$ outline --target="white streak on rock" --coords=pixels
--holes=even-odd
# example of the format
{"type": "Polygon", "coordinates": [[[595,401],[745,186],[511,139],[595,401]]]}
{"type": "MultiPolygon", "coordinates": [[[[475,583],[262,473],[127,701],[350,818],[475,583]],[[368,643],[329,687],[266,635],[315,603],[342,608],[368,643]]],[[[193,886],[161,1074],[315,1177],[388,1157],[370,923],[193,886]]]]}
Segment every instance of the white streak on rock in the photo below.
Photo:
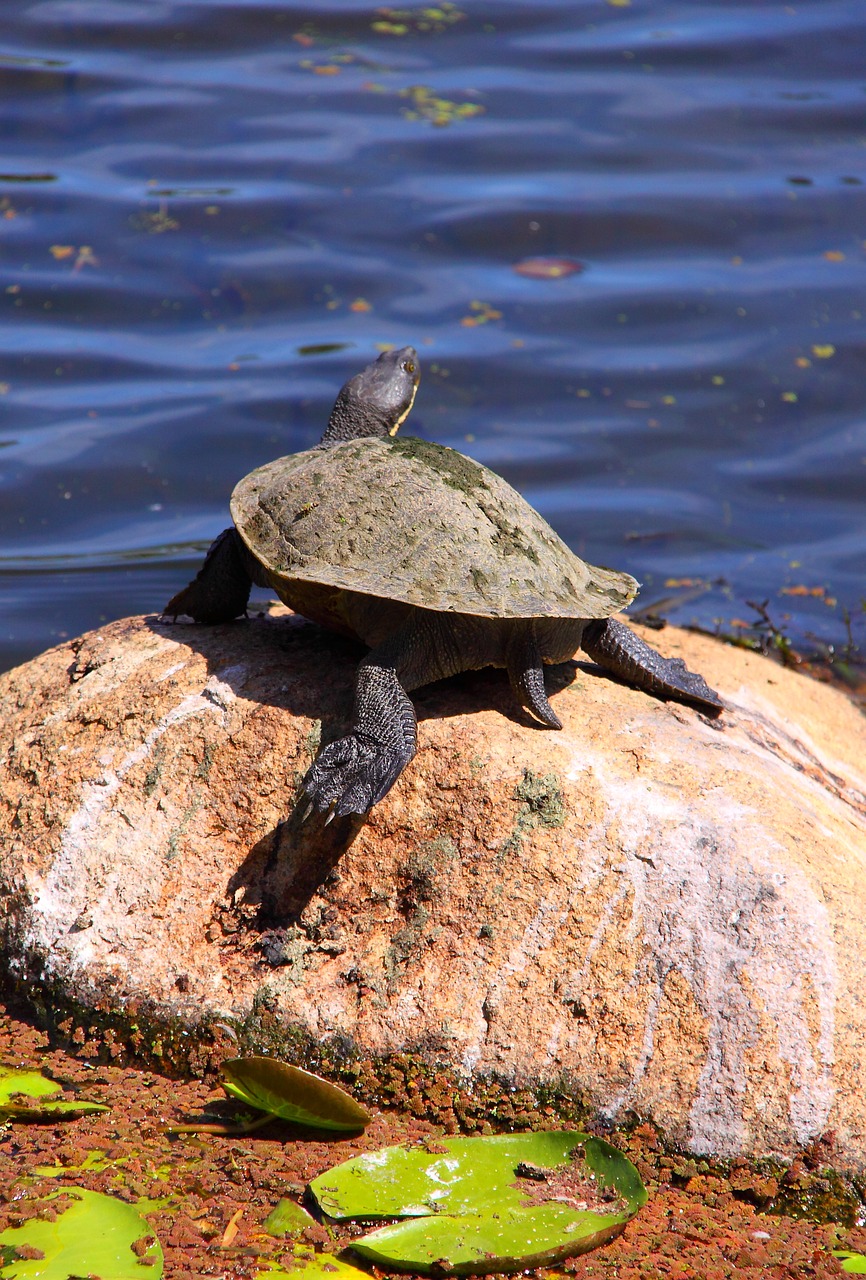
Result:
{"type": "Polygon", "coordinates": [[[185,668],[187,664],[185,660],[174,664],[161,673],[157,678],[157,682],[161,683],[185,668]]]}
{"type": "MultiPolygon", "coordinates": [[[[159,740],[174,728],[194,716],[217,714],[225,727],[226,711],[236,697],[229,683],[212,675],[199,693],[186,696],[153,727],[139,745],[125,755],[116,768],[107,763],[101,776],[83,784],[81,803],[66,825],[58,852],[31,909],[26,944],[49,955],[49,968],[83,968],[104,948],[99,941],[116,932],[110,921],[117,913],[127,915],[131,903],[119,900],[115,887],[118,878],[128,878],[128,861],[137,859],[141,864],[137,883],[142,893],[151,892],[162,873],[160,861],[154,858],[148,839],[137,839],[138,833],[129,833],[128,840],[112,839],[105,829],[106,822],[116,814],[116,802],[128,774],[150,756],[159,740]],[[105,864],[105,848],[122,853],[127,864],[122,877],[105,864]],[[79,921],[78,929],[69,930],[70,921],[79,921]],[[102,890],[94,901],[93,884],[102,890]]],[[[243,680],[245,668],[236,666],[220,673],[233,680],[243,680]]],[[[103,758],[110,762],[110,752],[103,758]]]]}
{"type": "Polygon", "coordinates": [[[832,1077],[836,968],[833,936],[825,907],[802,874],[791,866],[782,871],[786,857],[751,810],[718,793],[710,806],[697,804],[635,777],[608,776],[601,758],[591,762],[606,798],[607,816],[592,843],[604,850],[617,843],[625,856],[618,868],[624,877],[621,891],[611,894],[573,986],[585,984],[595,952],[612,929],[623,929],[619,908],[630,896],[632,913],[625,927],[626,937],[642,936],[643,958],[630,985],[649,985],[642,1044],[628,1085],[612,1097],[604,1110],[612,1118],[636,1101],[654,1052],[655,1026],[666,980],[675,970],[685,979],[709,1028],[706,1058],[691,1107],[689,1141],[693,1149],[731,1155],[749,1144],[741,1103],[748,1090],[748,1059],[768,1020],[775,1028],[779,1056],[790,1068],[789,1112],[792,1128],[803,1143],[826,1128],[833,1101],[832,1077]],[[814,1044],[804,1004],[804,985],[811,989],[820,1029],[814,1044]],[[652,848],[654,866],[640,858],[652,848]]]}

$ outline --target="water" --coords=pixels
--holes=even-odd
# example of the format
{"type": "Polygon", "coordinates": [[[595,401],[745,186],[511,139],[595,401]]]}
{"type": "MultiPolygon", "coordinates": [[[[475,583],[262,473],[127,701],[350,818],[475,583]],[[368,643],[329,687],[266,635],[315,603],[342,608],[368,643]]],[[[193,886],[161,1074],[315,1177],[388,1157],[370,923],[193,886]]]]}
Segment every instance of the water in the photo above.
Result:
{"type": "Polygon", "coordinates": [[[866,237],[866,10],[860,0],[662,3],[498,2],[384,13],[350,0],[304,7],[222,0],[5,0],[0,20],[2,331],[0,458],[0,668],[112,617],[158,610],[192,572],[209,540],[225,525],[230,488],[252,466],[317,441],[339,385],[388,343],[417,345],[424,372],[410,430],[466,451],[513,482],[581,555],[629,570],[644,583],[640,601],[679,622],[731,629],[758,616],[745,602],[758,602],[803,645],[866,643],[866,424],[864,420],[866,237]],[[518,273],[515,265],[539,258],[565,259],[581,268],[549,279],[518,273]]]}

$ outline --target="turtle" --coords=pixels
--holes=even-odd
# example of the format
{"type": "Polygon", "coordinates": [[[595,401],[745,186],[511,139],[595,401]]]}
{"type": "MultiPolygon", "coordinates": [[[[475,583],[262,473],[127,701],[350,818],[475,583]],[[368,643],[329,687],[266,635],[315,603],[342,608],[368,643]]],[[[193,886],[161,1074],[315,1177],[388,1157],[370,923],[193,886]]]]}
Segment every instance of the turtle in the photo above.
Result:
{"type": "Polygon", "coordinates": [[[307,818],[312,811],[335,816],[366,814],[390,789],[416,752],[417,734],[411,690],[460,672],[491,666],[506,668],[517,701],[547,728],[563,727],[546,695],[543,666],[570,659],[580,649],[598,665],[653,695],[685,701],[712,715],[723,709],[719,695],[681,661],[663,658],[614,615],[634,600],[639,584],[628,573],[587,564],[573,553],[548,524],[503,478],[460,452],[420,438],[395,436],[413,406],[420,375],[417,352],[409,346],[385,352],[341,388],[320,443],[311,449],[271,461],[243,478],[233,490],[230,506],[233,524],[216,537],[196,578],[168,602],[163,615],[210,624],[227,622],[245,613],[252,584],[269,587],[295,612],[369,647],[356,672],[353,717],[349,733],[324,747],[303,779],[307,818]]]}

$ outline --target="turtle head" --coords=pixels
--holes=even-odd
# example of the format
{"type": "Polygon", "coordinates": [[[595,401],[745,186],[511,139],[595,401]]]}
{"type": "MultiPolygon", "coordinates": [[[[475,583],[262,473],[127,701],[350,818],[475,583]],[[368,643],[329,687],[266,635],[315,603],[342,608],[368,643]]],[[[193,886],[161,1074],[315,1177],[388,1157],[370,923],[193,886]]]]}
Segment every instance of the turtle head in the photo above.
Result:
{"type": "Polygon", "coordinates": [[[420,377],[420,366],[415,348],[408,346],[401,349],[386,352],[345,384],[338,395],[321,443],[332,444],[361,437],[394,435],[411,409],[420,377]]]}

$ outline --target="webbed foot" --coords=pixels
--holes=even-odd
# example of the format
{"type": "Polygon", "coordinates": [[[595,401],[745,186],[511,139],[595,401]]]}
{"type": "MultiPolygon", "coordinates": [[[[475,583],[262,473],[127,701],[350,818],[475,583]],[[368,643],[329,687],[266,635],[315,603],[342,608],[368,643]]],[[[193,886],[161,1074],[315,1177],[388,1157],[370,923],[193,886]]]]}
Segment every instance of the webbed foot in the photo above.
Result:
{"type": "Polygon", "coordinates": [[[389,751],[381,744],[357,731],[328,745],[321,753],[304,778],[303,786],[313,810],[320,812],[330,811],[329,816],[339,817],[349,814],[364,814],[386,795],[414,753],[414,743],[411,750],[389,751]]]}
{"type": "Polygon", "coordinates": [[[359,666],[356,683],[353,731],[323,749],[303,780],[303,788],[313,809],[319,812],[330,810],[329,819],[354,813],[363,814],[386,795],[416,751],[416,725],[414,709],[392,666],[379,665],[373,654],[359,666]]]}
{"type": "Polygon", "coordinates": [[[682,659],[666,659],[626,626],[614,618],[590,622],[584,630],[581,647],[593,661],[617,674],[629,683],[656,695],[693,703],[712,713],[721,711],[724,707],[719,694],[706,683],[702,676],[689,670],[682,659]]]}

